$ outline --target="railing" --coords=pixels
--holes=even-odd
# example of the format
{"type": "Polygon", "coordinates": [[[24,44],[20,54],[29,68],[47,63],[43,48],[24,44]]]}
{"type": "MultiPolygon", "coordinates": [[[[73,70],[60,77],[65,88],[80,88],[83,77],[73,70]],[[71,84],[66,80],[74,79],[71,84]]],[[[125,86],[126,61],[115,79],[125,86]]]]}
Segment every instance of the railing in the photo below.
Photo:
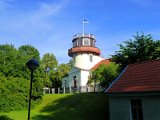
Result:
{"type": "Polygon", "coordinates": [[[75,87],[69,87],[57,88],[57,91],[55,88],[44,88],[44,94],[52,94],[59,93],[57,94],[63,93],[61,94],[70,93],[83,93],[96,92],[100,92],[105,91],[103,90],[105,89],[100,86],[95,86],[97,87],[91,86],[87,87],[89,86],[81,86],[83,87],[79,87],[73,88],[75,87]],[[56,90],[57,92],[54,91],[56,90]]]}
{"type": "Polygon", "coordinates": [[[95,39],[95,36],[92,34],[88,34],[84,33],[86,34],[78,34],[74,35],[73,39],[77,38],[78,37],[89,37],[95,39]]]}
{"type": "Polygon", "coordinates": [[[82,93],[95,92],[101,92],[105,90],[103,88],[99,86],[93,87],[89,86],[91,87],[83,86],[82,87],[78,87],[76,88],[72,87],[66,88],[67,87],[61,88],[62,93],[82,93]]]}

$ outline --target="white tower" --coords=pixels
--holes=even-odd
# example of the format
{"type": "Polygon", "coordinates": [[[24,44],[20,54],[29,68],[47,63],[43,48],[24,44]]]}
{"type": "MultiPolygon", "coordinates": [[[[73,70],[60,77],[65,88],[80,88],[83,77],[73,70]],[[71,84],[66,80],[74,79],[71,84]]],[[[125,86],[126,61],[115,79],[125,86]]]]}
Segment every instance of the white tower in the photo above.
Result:
{"type": "Polygon", "coordinates": [[[100,63],[106,59],[100,56],[101,53],[99,48],[97,48],[95,44],[96,42],[95,38],[93,34],[88,34],[84,33],[84,23],[86,23],[85,19],[83,22],[83,30],[82,34],[77,34],[74,36],[72,41],[73,45],[68,51],[68,55],[73,58],[74,62],[74,66],[70,71],[66,77],[63,77],[62,82],[62,87],[71,87],[77,89],[81,89],[79,90],[84,91],[87,90],[82,88],[86,88],[86,87],[93,68],[99,63],[100,63]]]}

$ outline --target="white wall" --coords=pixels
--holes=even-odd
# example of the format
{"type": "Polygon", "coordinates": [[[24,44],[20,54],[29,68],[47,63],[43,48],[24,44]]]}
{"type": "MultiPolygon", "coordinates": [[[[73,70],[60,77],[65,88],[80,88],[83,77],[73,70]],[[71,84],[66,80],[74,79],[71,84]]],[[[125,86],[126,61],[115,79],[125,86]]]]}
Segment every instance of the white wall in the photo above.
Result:
{"type": "MultiPolygon", "coordinates": [[[[77,82],[76,81],[77,87],[84,86],[86,86],[88,81],[89,75],[89,70],[99,62],[105,59],[105,58],[92,54],[87,53],[83,53],[81,54],[76,54],[74,57],[75,67],[71,69],[71,72],[70,70],[69,75],[67,79],[68,79],[67,83],[67,87],[72,86],[70,87],[74,86],[74,81],[73,83],[74,77],[75,76],[76,76],[77,82]],[[92,61],[90,61],[90,55],[92,55],[92,61]]],[[[67,78],[63,78],[62,81],[62,87],[66,86],[65,85],[65,79],[67,78]]]]}
{"type": "Polygon", "coordinates": [[[86,86],[88,81],[89,75],[89,71],[83,70],[81,70],[81,86],[86,86]]]}
{"type": "Polygon", "coordinates": [[[73,83],[74,77],[75,75],[76,77],[77,83],[77,87],[81,86],[80,85],[80,69],[74,67],[74,69],[73,67],[69,73],[69,86],[72,86],[70,87],[74,86],[74,81],[73,83]]]}
{"type": "Polygon", "coordinates": [[[62,80],[62,87],[66,87],[67,87],[72,86],[70,87],[74,86],[74,82],[73,81],[75,75],[76,77],[77,83],[77,87],[84,86],[86,86],[88,81],[89,75],[89,71],[83,70],[81,70],[77,68],[72,68],[70,72],[69,71],[69,76],[67,77],[63,77],[62,80]],[[67,80],[67,82],[66,86],[65,85],[65,80],[67,80]]]}
{"type": "Polygon", "coordinates": [[[90,69],[96,64],[102,60],[106,59],[99,56],[92,54],[86,53],[82,53],[80,54],[76,54],[74,57],[75,62],[75,66],[80,68],[89,70],[90,69]],[[88,56],[92,55],[92,56],[93,61],[91,63],[90,58],[90,57],[88,56]]]}

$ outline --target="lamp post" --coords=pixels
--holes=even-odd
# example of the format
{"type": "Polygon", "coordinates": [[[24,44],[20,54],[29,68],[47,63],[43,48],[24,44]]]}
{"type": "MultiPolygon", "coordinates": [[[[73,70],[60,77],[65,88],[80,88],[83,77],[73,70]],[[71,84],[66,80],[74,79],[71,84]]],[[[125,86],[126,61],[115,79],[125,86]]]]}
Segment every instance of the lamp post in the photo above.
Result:
{"type": "Polygon", "coordinates": [[[31,59],[26,63],[27,67],[31,70],[31,77],[30,86],[29,99],[28,113],[28,120],[30,120],[30,112],[31,102],[32,88],[33,75],[33,71],[36,70],[37,67],[39,67],[39,64],[37,60],[35,59],[31,59]]]}

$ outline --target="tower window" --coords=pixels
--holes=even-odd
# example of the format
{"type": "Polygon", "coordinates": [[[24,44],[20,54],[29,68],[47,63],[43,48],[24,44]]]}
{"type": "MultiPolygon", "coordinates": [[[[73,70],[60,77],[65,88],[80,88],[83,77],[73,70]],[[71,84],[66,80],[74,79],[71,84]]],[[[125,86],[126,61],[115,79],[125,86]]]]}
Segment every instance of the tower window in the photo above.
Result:
{"type": "Polygon", "coordinates": [[[85,46],[89,46],[90,44],[90,39],[88,38],[83,38],[83,45],[85,46]]]}
{"type": "Polygon", "coordinates": [[[82,46],[82,39],[80,37],[78,40],[78,46],[82,46]]]}
{"type": "Polygon", "coordinates": [[[142,103],[140,99],[135,99],[131,100],[131,112],[132,120],[143,120],[142,106],[142,103]]]}
{"type": "Polygon", "coordinates": [[[76,47],[77,46],[77,42],[76,39],[73,43],[73,47],[76,47]]]}
{"type": "Polygon", "coordinates": [[[91,54],[89,57],[90,62],[94,61],[93,60],[93,56],[91,54]]]}
{"type": "Polygon", "coordinates": [[[90,46],[95,46],[95,43],[93,42],[95,42],[92,38],[90,41],[90,46]]]}

